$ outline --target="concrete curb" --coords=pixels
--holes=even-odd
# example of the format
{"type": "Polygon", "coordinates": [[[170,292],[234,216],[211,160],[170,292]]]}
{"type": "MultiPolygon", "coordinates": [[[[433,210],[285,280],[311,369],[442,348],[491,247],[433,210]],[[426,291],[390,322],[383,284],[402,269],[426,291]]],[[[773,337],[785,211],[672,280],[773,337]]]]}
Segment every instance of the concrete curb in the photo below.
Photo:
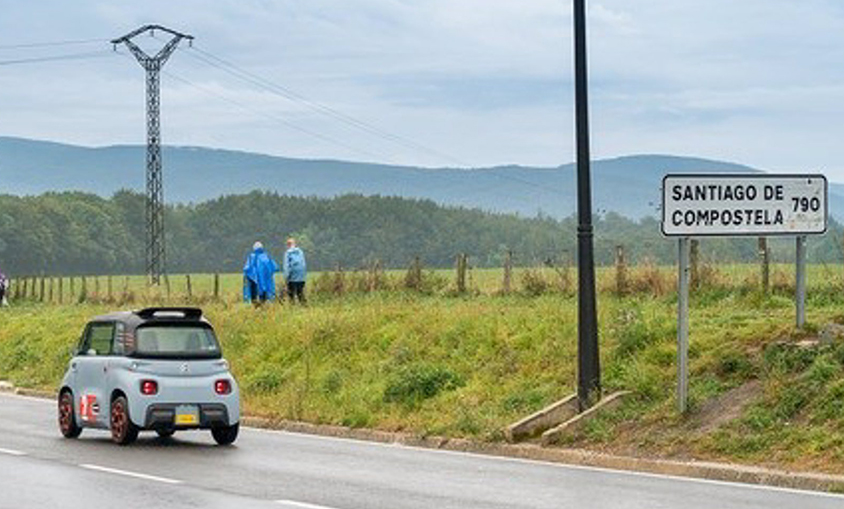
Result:
{"type": "MultiPolygon", "coordinates": [[[[545,447],[533,444],[484,443],[465,439],[451,439],[443,437],[417,435],[405,433],[315,424],[297,421],[277,420],[253,416],[243,416],[241,420],[244,426],[331,437],[425,448],[551,462],[586,467],[636,472],[649,474],[771,486],[784,488],[830,492],[844,492],[844,475],[786,471],[741,465],[700,461],[681,461],[620,456],[580,449],[545,447]]],[[[51,399],[55,398],[55,392],[17,388],[7,385],[0,385],[0,392],[12,393],[26,396],[51,399]]]]}

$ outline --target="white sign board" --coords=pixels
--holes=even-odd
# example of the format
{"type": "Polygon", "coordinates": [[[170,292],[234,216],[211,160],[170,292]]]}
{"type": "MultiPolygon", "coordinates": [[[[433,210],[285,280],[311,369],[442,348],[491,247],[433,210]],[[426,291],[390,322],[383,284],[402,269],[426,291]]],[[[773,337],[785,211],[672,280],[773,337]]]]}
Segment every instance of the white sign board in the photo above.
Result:
{"type": "Polygon", "coordinates": [[[673,174],[664,176],[662,192],[662,233],[667,236],[722,236],[749,235],[758,236],[823,234],[827,228],[827,181],[824,175],[720,174],[673,174]]]}

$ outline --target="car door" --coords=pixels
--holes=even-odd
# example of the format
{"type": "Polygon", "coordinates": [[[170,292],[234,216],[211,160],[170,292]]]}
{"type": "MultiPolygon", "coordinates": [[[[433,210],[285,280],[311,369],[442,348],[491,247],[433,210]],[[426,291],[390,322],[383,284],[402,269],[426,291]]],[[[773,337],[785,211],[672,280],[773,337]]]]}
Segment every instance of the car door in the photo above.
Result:
{"type": "Polygon", "coordinates": [[[112,350],[113,341],[115,336],[115,322],[93,322],[87,326],[82,347],[76,360],[76,389],[77,407],[81,424],[85,426],[98,427],[108,427],[109,423],[108,412],[109,405],[108,374],[108,363],[112,350]]]}

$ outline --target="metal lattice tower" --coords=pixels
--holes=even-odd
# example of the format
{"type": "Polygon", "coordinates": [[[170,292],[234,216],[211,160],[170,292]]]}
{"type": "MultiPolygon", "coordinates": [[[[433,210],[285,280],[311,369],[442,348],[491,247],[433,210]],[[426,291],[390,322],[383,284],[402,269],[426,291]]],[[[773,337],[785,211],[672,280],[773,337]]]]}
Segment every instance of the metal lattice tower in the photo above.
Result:
{"type": "Polygon", "coordinates": [[[193,37],[158,25],[146,25],[110,42],[114,45],[124,44],[131,52],[146,71],[147,141],[146,202],[145,213],[147,237],[146,252],[146,271],[151,284],[159,284],[161,276],[165,270],[164,210],[161,147],[160,142],[160,70],[175,50],[181,40],[185,39],[192,43],[193,37]],[[156,30],[173,36],[154,56],[150,56],[131,40],[146,31],[154,36],[156,30]]]}

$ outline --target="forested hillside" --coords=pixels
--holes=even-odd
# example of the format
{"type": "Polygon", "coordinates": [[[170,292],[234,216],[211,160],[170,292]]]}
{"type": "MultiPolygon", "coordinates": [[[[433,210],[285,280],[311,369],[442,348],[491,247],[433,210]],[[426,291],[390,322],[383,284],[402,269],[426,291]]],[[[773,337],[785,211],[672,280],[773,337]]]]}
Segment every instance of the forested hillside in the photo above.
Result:
{"type": "MultiPolygon", "coordinates": [[[[346,194],[393,196],[431,200],[440,204],[533,216],[540,212],[560,220],[575,212],[575,167],[574,163],[553,167],[533,167],[513,165],[475,168],[430,168],[332,160],[306,160],[211,148],[163,146],[165,192],[168,203],[199,203],[227,193],[242,194],[258,189],[296,196],[315,196],[329,198],[346,194]]],[[[82,191],[108,197],[120,189],[144,189],[145,147],[138,145],[91,148],[36,140],[0,136],[0,191],[16,195],[36,195],[46,192],[82,191]]],[[[728,162],[669,155],[631,155],[592,161],[594,210],[612,211],[634,219],[655,214],[660,200],[661,180],[666,173],[758,173],[759,169],[728,162]]],[[[836,184],[830,187],[830,214],[844,218],[844,200],[836,184]]]]}
{"type": "MultiPolygon", "coordinates": [[[[512,250],[518,265],[571,262],[576,250],[576,221],[572,217],[560,220],[543,217],[530,218],[438,205],[431,201],[390,197],[350,195],[328,198],[282,196],[274,193],[253,193],[227,196],[193,205],[169,206],[166,211],[167,255],[169,272],[232,272],[241,269],[243,258],[255,240],[260,240],[276,255],[280,255],[286,236],[295,235],[307,252],[310,266],[313,270],[341,265],[352,269],[380,259],[384,267],[402,268],[416,255],[429,267],[449,267],[458,251],[468,253],[472,264],[480,266],[500,266],[507,250],[512,250]]],[[[12,274],[72,274],[143,273],[144,241],[144,196],[122,190],[107,199],[84,193],[49,193],[33,197],[0,195],[0,270],[12,274]]],[[[623,244],[630,263],[648,259],[658,263],[674,263],[676,244],[661,237],[657,220],[649,217],[636,222],[611,213],[595,218],[597,263],[612,263],[616,245],[623,244]]],[[[756,257],[756,239],[708,240],[702,242],[703,257],[716,262],[749,261],[756,257]]],[[[841,226],[833,222],[827,236],[810,239],[810,262],[829,262],[841,260],[841,226]]],[[[775,260],[790,260],[794,254],[791,238],[772,241],[775,260]]]]}

